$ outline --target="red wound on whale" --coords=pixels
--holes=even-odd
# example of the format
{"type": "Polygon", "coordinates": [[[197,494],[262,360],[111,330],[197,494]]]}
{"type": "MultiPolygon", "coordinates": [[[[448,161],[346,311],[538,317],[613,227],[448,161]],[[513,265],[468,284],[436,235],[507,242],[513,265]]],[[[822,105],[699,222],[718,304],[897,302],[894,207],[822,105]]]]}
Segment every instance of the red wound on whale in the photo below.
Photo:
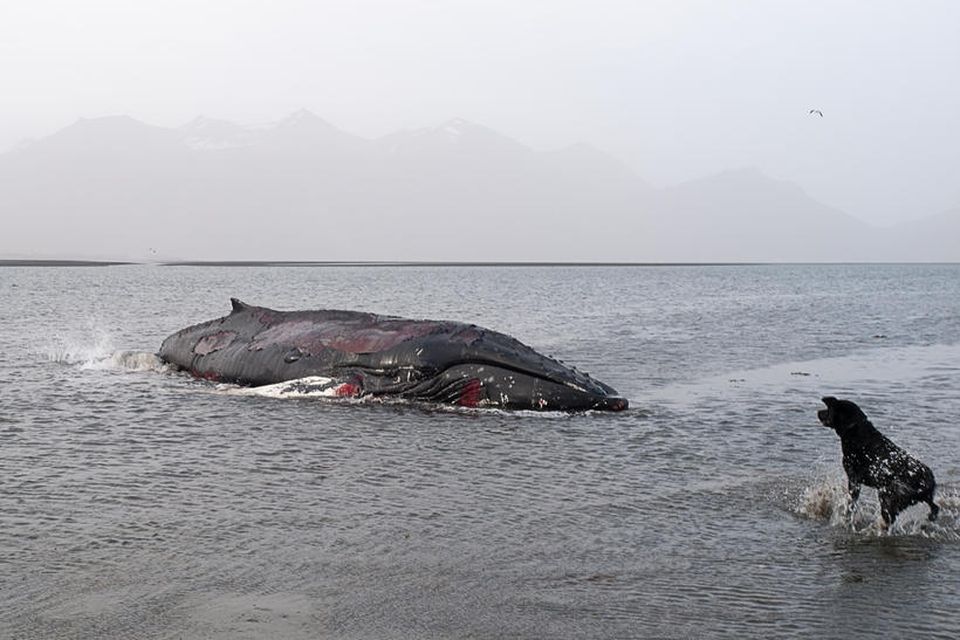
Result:
{"type": "Polygon", "coordinates": [[[202,379],[214,382],[218,382],[221,380],[221,376],[217,372],[213,371],[199,371],[194,369],[189,372],[198,379],[202,379]]]}
{"type": "Polygon", "coordinates": [[[360,386],[350,383],[343,383],[335,389],[334,393],[338,397],[355,397],[359,395],[360,391],[360,386]]]}
{"type": "Polygon", "coordinates": [[[479,379],[473,378],[468,381],[461,392],[458,404],[465,407],[474,408],[478,406],[480,400],[481,384],[479,379]]]}

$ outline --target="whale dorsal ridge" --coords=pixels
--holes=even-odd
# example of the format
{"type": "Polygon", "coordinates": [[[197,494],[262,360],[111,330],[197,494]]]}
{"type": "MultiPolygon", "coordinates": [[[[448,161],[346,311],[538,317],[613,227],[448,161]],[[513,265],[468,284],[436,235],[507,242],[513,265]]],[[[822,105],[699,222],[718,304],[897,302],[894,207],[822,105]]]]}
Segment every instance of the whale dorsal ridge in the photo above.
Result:
{"type": "Polygon", "coordinates": [[[246,310],[251,307],[237,298],[233,297],[230,299],[232,307],[232,313],[240,312],[246,310]]]}

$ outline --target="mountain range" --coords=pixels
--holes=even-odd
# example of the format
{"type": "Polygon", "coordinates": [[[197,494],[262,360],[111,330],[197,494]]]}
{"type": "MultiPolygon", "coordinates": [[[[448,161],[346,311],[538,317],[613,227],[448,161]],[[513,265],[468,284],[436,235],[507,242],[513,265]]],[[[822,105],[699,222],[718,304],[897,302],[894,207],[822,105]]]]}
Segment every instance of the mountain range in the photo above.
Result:
{"type": "Polygon", "coordinates": [[[81,120],[55,133],[0,155],[0,213],[6,225],[0,239],[0,258],[88,258],[150,260],[525,261],[677,262],[960,261],[960,207],[892,228],[876,228],[808,196],[795,184],[770,178],[754,168],[728,171],[667,188],[655,188],[614,157],[583,143],[552,151],[538,151],[480,125],[457,118],[435,127],[398,132],[372,140],[346,133],[308,111],[300,111],[279,122],[253,127],[200,117],[179,128],[156,127],[123,115],[81,120]]]}

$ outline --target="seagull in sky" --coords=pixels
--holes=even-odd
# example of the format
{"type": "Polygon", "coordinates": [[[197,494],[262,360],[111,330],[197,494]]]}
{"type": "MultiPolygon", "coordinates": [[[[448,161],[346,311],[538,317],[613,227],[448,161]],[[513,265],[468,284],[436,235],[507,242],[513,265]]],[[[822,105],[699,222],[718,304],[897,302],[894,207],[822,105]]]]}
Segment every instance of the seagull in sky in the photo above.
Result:
{"type": "Polygon", "coordinates": [[[815,114],[819,115],[822,119],[823,115],[822,111],[816,109],[810,109],[809,114],[815,114]]]}

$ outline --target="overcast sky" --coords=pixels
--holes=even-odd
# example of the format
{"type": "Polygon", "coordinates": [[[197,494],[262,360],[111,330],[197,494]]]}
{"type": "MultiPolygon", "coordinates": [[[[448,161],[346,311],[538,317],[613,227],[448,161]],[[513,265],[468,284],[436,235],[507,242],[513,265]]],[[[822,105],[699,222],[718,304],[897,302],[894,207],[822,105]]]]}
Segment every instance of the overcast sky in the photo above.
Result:
{"type": "Polygon", "coordinates": [[[666,185],[729,168],[754,166],[774,177],[796,181],[813,196],[868,221],[881,223],[927,215],[960,204],[960,1],[779,1],[367,0],[307,1],[179,0],[159,1],[103,0],[34,0],[0,3],[0,150],[23,139],[44,136],[80,118],[123,113],[153,124],[175,127],[200,114],[254,124],[273,120],[304,107],[350,132],[372,138],[398,129],[433,125],[457,116],[486,125],[540,150],[585,141],[617,155],[654,185],[666,185]],[[807,113],[820,108],[823,119],[807,113]]]}

